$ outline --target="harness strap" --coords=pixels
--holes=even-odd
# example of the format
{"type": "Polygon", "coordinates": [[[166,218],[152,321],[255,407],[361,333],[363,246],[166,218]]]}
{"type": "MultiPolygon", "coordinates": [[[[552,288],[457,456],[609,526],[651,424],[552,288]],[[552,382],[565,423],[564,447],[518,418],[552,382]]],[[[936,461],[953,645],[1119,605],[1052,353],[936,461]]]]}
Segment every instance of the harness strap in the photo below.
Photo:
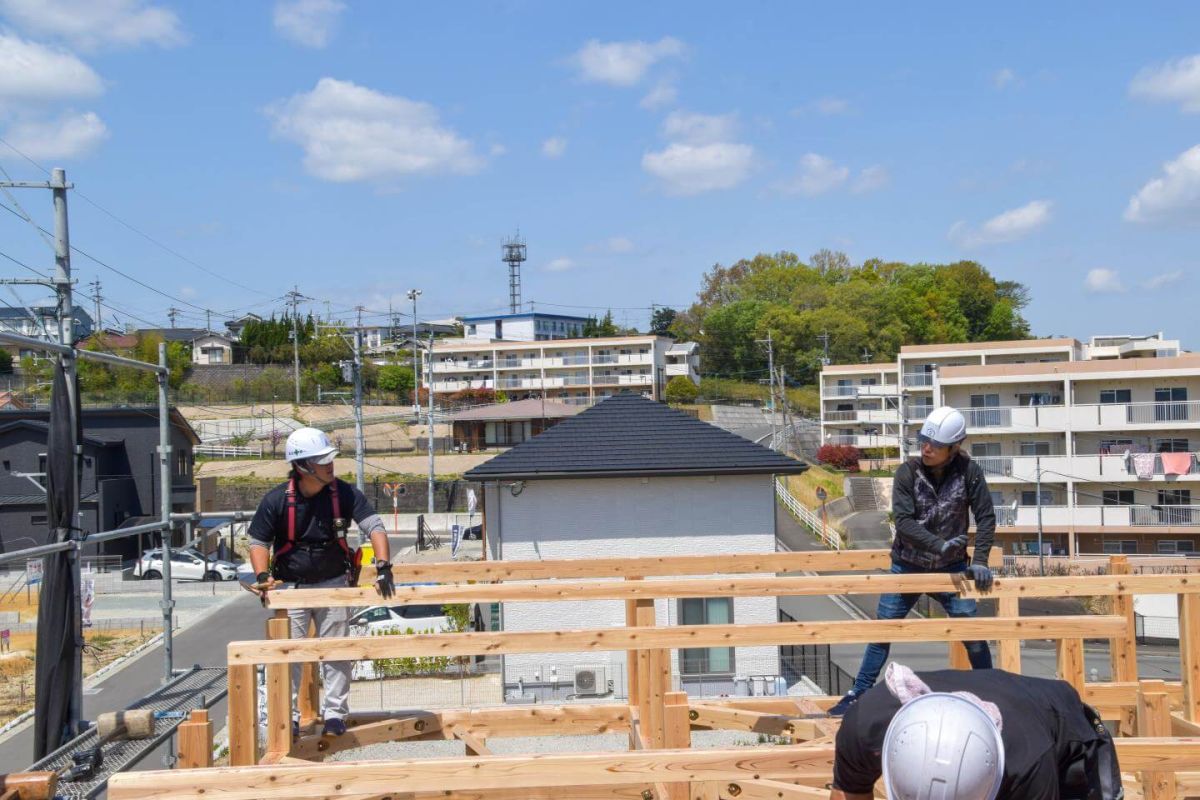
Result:
{"type": "MultiPolygon", "coordinates": [[[[277,559],[295,547],[297,522],[296,515],[296,480],[294,474],[290,478],[285,492],[288,516],[286,541],[274,554],[277,559]]],[[[340,480],[335,478],[334,482],[330,485],[332,509],[334,519],[340,518],[340,480]]],[[[351,553],[343,531],[335,531],[335,536],[347,558],[351,558],[351,553]]]]}

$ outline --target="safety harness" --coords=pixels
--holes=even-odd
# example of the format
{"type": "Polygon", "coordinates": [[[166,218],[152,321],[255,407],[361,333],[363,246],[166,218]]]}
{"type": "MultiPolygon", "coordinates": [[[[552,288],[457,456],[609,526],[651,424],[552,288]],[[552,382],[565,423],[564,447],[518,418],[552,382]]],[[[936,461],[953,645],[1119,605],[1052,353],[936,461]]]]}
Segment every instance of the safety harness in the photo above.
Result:
{"type": "MultiPolygon", "coordinates": [[[[351,550],[346,539],[346,526],[338,526],[337,521],[341,519],[340,506],[340,487],[341,481],[335,477],[334,481],[330,486],[335,538],[345,554],[348,567],[352,570],[356,562],[356,556],[361,551],[351,550]]],[[[288,511],[287,538],[286,542],[275,551],[274,557],[276,561],[296,546],[297,524],[296,499],[297,487],[294,473],[289,479],[288,486],[285,493],[288,511]]]]}

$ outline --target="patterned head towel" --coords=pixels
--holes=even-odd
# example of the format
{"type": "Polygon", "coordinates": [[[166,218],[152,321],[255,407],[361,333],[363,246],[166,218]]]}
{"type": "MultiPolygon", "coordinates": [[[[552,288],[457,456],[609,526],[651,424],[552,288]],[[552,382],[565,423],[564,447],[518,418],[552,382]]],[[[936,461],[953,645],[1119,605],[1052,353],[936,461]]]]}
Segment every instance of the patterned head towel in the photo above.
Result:
{"type": "MultiPolygon", "coordinates": [[[[888,665],[885,674],[885,683],[890,692],[903,705],[920,696],[934,693],[932,689],[926,684],[907,666],[893,662],[888,665]]],[[[983,710],[996,726],[997,730],[1002,730],[1002,718],[999,708],[994,704],[984,700],[971,692],[959,691],[950,693],[964,698],[983,710]]]]}

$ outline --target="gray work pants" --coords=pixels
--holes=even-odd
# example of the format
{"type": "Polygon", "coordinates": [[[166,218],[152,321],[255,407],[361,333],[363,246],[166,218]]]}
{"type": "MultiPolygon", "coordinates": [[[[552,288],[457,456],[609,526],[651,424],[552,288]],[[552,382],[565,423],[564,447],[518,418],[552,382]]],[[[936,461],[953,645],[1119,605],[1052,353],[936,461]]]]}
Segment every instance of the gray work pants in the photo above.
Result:
{"type": "MultiPolygon", "coordinates": [[[[321,669],[324,692],[321,705],[322,719],[344,719],[349,713],[350,682],[352,661],[322,662],[321,669]]],[[[292,639],[306,638],[310,619],[315,621],[317,638],[349,636],[348,622],[350,609],[344,607],[289,610],[290,634],[292,639]]],[[[299,720],[299,709],[297,700],[302,664],[291,664],[293,719],[299,720]]],[[[304,584],[297,588],[342,588],[348,585],[347,576],[343,575],[323,582],[304,584]]]]}

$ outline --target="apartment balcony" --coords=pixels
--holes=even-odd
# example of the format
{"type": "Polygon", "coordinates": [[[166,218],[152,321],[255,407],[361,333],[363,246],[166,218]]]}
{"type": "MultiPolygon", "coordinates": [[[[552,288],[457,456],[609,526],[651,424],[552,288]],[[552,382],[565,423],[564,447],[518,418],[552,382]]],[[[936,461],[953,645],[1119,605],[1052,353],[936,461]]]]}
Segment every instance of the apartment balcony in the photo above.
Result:
{"type": "Polygon", "coordinates": [[[1061,405],[1041,405],[1037,406],[991,407],[963,409],[969,431],[979,432],[983,430],[994,432],[1006,431],[1028,433],[1034,431],[1066,431],[1070,409],[1061,405]]]}
{"type": "Polygon", "coordinates": [[[589,357],[585,354],[574,356],[568,356],[548,357],[541,359],[542,367],[548,368],[587,366],[589,363],[589,357]]]}
{"type": "Polygon", "coordinates": [[[686,363],[677,364],[669,363],[665,365],[665,374],[667,377],[682,376],[697,379],[698,374],[693,365],[686,363]]]}
{"type": "Polygon", "coordinates": [[[493,361],[489,359],[459,359],[448,361],[435,360],[433,364],[433,369],[434,373],[460,372],[461,371],[492,370],[494,365],[493,361]]]}
{"type": "Polygon", "coordinates": [[[856,386],[858,397],[895,397],[899,395],[900,389],[897,384],[870,384],[856,386]]]}
{"type": "MultiPolygon", "coordinates": [[[[1174,528],[1200,529],[1200,506],[1168,505],[1123,505],[1047,506],[1043,505],[1041,511],[1043,528],[1119,527],[1174,528]]],[[[1010,506],[996,508],[998,527],[1021,527],[1036,528],[1038,524],[1038,506],[1018,506],[1015,510],[1010,506]]]]}
{"type": "Polygon", "coordinates": [[[643,354],[611,354],[603,355],[597,354],[592,356],[592,363],[595,365],[648,365],[653,363],[653,356],[650,352],[643,354]]]}
{"type": "Polygon", "coordinates": [[[1071,423],[1075,430],[1120,430],[1130,426],[1163,427],[1185,427],[1192,424],[1200,424],[1200,401],[1183,401],[1179,402],[1151,402],[1120,404],[1077,405],[1071,408],[1071,423]]]}
{"type": "Polygon", "coordinates": [[[902,383],[905,388],[929,388],[933,386],[933,373],[920,372],[914,373],[905,373],[902,378],[902,383]]]}
{"type": "Polygon", "coordinates": [[[540,359],[534,358],[525,358],[521,359],[515,358],[500,358],[495,363],[495,368],[499,370],[514,369],[527,369],[540,367],[540,359]]]}
{"type": "Polygon", "coordinates": [[[825,412],[823,419],[827,422],[854,422],[868,424],[900,424],[899,412],[893,409],[873,410],[839,411],[825,412]]]}
{"type": "Polygon", "coordinates": [[[467,380],[459,381],[455,380],[433,381],[433,389],[434,393],[446,393],[455,392],[468,389],[495,389],[494,382],[490,379],[478,380],[467,380]]]}
{"type": "Polygon", "coordinates": [[[1049,456],[980,456],[971,458],[979,465],[990,482],[1036,483],[1039,460],[1043,483],[1065,483],[1073,474],[1071,457],[1063,455],[1049,456]]]}
{"type": "Polygon", "coordinates": [[[827,386],[823,389],[822,397],[827,398],[852,398],[857,396],[859,389],[866,387],[850,386],[827,386]]]}
{"type": "Polygon", "coordinates": [[[863,435],[831,434],[824,439],[824,443],[835,445],[848,445],[860,448],[900,447],[899,437],[895,435],[885,434],[863,435]]]}
{"type": "Polygon", "coordinates": [[[649,374],[619,375],[601,375],[597,374],[592,377],[592,384],[596,386],[639,385],[652,384],[653,376],[649,374]]]}

